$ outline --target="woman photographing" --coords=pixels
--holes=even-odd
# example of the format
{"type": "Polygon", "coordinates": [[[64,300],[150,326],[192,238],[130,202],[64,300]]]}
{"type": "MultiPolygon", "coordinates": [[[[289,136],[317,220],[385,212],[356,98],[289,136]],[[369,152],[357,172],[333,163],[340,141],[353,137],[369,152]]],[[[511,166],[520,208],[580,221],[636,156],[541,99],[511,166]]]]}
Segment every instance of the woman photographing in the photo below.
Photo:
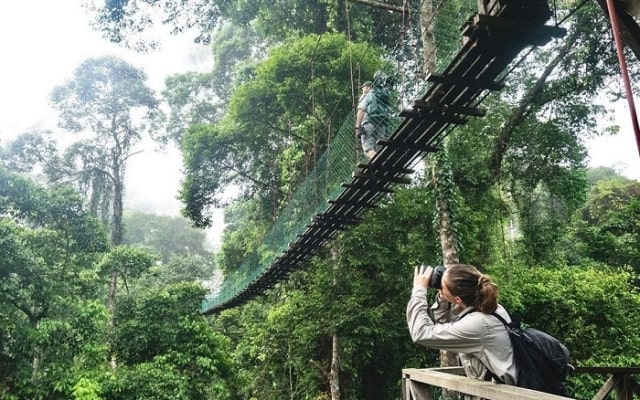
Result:
{"type": "Polygon", "coordinates": [[[420,266],[415,268],[412,294],[407,307],[407,323],[413,342],[430,348],[449,351],[458,353],[462,365],[468,377],[489,381],[493,375],[504,383],[515,385],[517,373],[509,334],[501,321],[492,314],[496,313],[508,322],[512,321],[509,314],[498,302],[498,288],[489,276],[483,274],[471,265],[455,264],[447,267],[420,266]],[[430,306],[427,299],[427,288],[438,290],[434,303],[430,306]]]}

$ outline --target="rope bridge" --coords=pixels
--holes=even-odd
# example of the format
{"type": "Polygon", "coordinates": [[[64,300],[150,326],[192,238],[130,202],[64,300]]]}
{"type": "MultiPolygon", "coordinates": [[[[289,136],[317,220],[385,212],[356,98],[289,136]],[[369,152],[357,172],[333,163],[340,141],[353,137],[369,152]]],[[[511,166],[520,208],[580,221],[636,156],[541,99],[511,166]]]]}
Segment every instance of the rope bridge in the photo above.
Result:
{"type": "Polygon", "coordinates": [[[222,285],[202,301],[201,310],[203,314],[210,314],[240,305],[260,294],[288,276],[291,272],[303,266],[329,241],[360,222],[365,211],[370,208],[385,194],[391,193],[396,185],[411,183],[407,175],[413,172],[412,167],[429,153],[435,151],[446,135],[456,126],[465,124],[469,118],[483,116],[485,112],[477,107],[486,92],[501,89],[506,68],[525,47],[545,45],[552,37],[563,36],[564,29],[543,25],[551,14],[545,0],[485,0],[486,14],[476,14],[470,19],[469,1],[464,1],[465,7],[453,9],[446,6],[457,2],[449,0],[434,8],[434,33],[439,44],[435,50],[438,54],[439,66],[446,65],[441,74],[433,74],[427,78],[429,85],[412,105],[385,122],[389,138],[377,141],[383,148],[367,163],[354,165],[354,149],[358,146],[353,133],[354,121],[353,114],[346,118],[336,136],[311,172],[296,191],[263,240],[260,255],[247,258],[239,269],[225,279],[222,285]],[[462,41],[441,38],[453,23],[461,27],[462,41]],[[457,41],[456,51],[449,45],[457,41]]]}

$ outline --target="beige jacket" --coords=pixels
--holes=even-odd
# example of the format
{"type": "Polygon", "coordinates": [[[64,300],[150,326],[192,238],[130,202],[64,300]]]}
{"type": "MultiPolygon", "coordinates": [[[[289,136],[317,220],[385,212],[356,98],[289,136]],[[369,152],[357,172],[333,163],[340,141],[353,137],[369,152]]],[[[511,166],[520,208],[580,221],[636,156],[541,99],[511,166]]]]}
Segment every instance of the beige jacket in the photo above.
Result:
{"type": "MultiPolygon", "coordinates": [[[[467,375],[474,378],[484,379],[487,367],[506,384],[516,384],[517,373],[513,355],[513,351],[508,333],[502,322],[494,316],[480,312],[473,312],[473,308],[467,308],[459,313],[451,312],[451,305],[443,298],[438,298],[430,310],[426,296],[426,290],[414,288],[407,307],[407,321],[410,334],[413,342],[430,348],[446,350],[459,353],[459,357],[467,375]]],[[[499,305],[496,313],[503,317],[506,321],[510,321],[510,317],[504,308],[499,305]]]]}

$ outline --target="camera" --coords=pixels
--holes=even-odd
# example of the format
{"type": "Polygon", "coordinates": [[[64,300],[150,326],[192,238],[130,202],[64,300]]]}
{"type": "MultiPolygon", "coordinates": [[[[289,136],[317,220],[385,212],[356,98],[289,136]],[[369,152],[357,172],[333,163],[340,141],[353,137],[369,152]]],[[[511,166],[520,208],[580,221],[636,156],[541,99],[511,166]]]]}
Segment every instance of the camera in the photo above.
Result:
{"type": "Polygon", "coordinates": [[[428,284],[428,287],[435,289],[439,289],[438,290],[442,288],[442,278],[445,271],[446,270],[444,266],[440,265],[434,267],[433,271],[428,284]]]}

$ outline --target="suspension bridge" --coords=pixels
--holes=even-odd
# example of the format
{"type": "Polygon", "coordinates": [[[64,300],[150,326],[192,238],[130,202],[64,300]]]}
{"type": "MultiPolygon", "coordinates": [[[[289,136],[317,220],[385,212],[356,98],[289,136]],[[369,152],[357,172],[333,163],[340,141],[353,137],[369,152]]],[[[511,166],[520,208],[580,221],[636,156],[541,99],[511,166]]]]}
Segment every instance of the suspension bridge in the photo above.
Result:
{"type": "Polygon", "coordinates": [[[243,304],[288,277],[290,273],[304,266],[328,242],[360,222],[365,211],[374,207],[383,196],[393,193],[395,187],[411,183],[412,168],[429,153],[437,151],[443,140],[455,127],[463,125],[471,118],[484,116],[486,111],[478,107],[489,92],[501,90],[508,67],[526,47],[546,45],[552,38],[564,36],[564,28],[544,24],[552,14],[545,0],[530,1],[483,0],[483,10],[460,15],[460,47],[447,58],[441,72],[432,74],[427,78],[423,94],[408,107],[386,121],[388,137],[377,142],[382,147],[369,162],[354,165],[352,153],[355,146],[353,114],[345,120],[340,130],[314,168],[295,193],[263,240],[263,247],[269,250],[261,255],[248,258],[234,274],[226,277],[221,287],[205,298],[201,305],[202,314],[211,314],[243,304]]]}

